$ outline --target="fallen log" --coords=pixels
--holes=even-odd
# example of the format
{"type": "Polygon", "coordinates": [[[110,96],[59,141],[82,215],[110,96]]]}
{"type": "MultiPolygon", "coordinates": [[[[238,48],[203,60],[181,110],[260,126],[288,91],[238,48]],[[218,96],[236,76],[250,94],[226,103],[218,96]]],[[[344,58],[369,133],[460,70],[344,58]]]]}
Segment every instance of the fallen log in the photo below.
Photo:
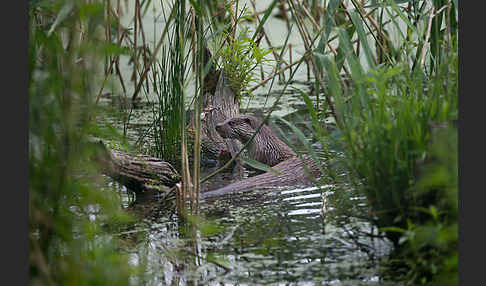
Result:
{"type": "Polygon", "coordinates": [[[176,183],[180,182],[181,178],[177,171],[172,165],[157,158],[144,155],[135,155],[115,150],[108,150],[101,140],[97,142],[91,142],[96,146],[96,151],[93,159],[99,163],[102,172],[115,180],[137,194],[149,191],[164,191],[169,187],[173,187],[176,183]]]}
{"type": "MultiPolygon", "coordinates": [[[[161,191],[174,186],[181,181],[181,177],[175,168],[169,163],[157,158],[144,155],[135,155],[115,150],[108,150],[102,141],[95,142],[91,140],[91,144],[95,144],[97,152],[93,159],[97,160],[103,173],[107,175],[137,194],[146,192],[161,191]]],[[[203,100],[202,129],[201,127],[203,153],[206,158],[225,161],[229,160],[227,152],[233,155],[239,151],[242,145],[238,140],[222,138],[215,129],[216,124],[232,117],[239,115],[239,101],[233,91],[230,87],[224,74],[224,70],[212,72],[205,80],[207,83],[203,100]]]]}

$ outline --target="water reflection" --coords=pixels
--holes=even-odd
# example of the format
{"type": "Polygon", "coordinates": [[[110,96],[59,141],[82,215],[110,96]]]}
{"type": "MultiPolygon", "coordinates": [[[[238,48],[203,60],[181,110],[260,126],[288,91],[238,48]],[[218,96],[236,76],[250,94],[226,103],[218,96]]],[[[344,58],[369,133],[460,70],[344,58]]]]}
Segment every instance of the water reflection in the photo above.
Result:
{"type": "MultiPolygon", "coordinates": [[[[257,285],[266,284],[285,285],[289,284],[298,285],[330,284],[367,285],[380,283],[376,259],[386,254],[390,249],[390,245],[382,239],[368,237],[362,234],[371,233],[372,227],[368,223],[355,219],[345,218],[349,228],[343,228],[338,217],[324,224],[321,216],[322,198],[323,194],[331,196],[339,190],[330,186],[322,186],[321,188],[277,189],[270,191],[247,193],[229,198],[224,198],[203,204],[201,212],[206,219],[200,231],[194,232],[180,226],[175,215],[156,200],[145,200],[142,205],[135,203],[138,208],[144,208],[144,219],[140,224],[140,228],[148,227],[147,233],[131,250],[134,264],[146,266],[146,272],[138,280],[143,279],[148,285],[185,285],[191,281],[207,285],[257,285]],[[209,232],[203,229],[210,227],[219,228],[209,232]]],[[[339,206],[330,206],[331,212],[339,206]]]]}

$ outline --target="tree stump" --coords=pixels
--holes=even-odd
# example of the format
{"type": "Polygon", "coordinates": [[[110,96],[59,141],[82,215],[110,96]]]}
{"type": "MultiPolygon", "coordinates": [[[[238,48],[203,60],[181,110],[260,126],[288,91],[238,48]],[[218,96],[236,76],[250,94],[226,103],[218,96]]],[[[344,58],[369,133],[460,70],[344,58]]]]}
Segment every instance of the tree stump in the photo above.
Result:
{"type": "Polygon", "coordinates": [[[203,109],[201,123],[202,150],[204,155],[212,159],[219,159],[219,157],[224,150],[228,151],[233,156],[241,149],[242,145],[238,140],[232,139],[223,139],[215,129],[215,125],[226,120],[226,119],[234,117],[240,114],[240,106],[239,101],[232,89],[228,85],[224,70],[220,70],[218,81],[213,95],[208,92],[204,94],[203,103],[203,109]]]}

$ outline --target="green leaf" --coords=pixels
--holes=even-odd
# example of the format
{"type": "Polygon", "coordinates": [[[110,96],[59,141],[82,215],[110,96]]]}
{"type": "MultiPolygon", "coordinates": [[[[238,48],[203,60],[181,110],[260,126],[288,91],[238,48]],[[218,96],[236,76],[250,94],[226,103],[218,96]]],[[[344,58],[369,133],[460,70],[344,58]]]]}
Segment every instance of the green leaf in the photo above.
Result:
{"type": "MultiPolygon", "coordinates": [[[[409,21],[408,17],[403,14],[403,13],[397,5],[394,0],[389,0],[385,2],[389,2],[392,8],[407,25],[415,34],[418,34],[418,32],[415,26],[409,21]]],[[[383,3],[382,4],[383,6],[383,3]]]]}
{"type": "Polygon", "coordinates": [[[259,48],[257,46],[253,46],[252,50],[253,54],[253,57],[257,60],[255,61],[259,62],[261,61],[263,57],[262,53],[261,53],[259,48]]]}
{"type": "Polygon", "coordinates": [[[457,9],[458,6],[456,5],[458,5],[457,0],[453,0],[453,3],[456,9],[457,9]]]}
{"type": "Polygon", "coordinates": [[[350,14],[353,22],[356,28],[363,50],[365,53],[366,59],[369,67],[374,69],[376,67],[372,54],[367,38],[366,34],[363,28],[362,23],[358,15],[355,11],[350,11],[350,14]]]}
{"type": "Polygon", "coordinates": [[[105,54],[110,55],[118,56],[119,55],[126,55],[130,54],[130,52],[129,48],[120,46],[116,44],[112,43],[106,43],[105,45],[104,43],[104,48],[105,54]]]}
{"type": "Polygon", "coordinates": [[[323,59],[324,65],[327,71],[328,89],[331,95],[338,100],[342,97],[342,92],[340,80],[339,75],[336,64],[333,60],[326,56],[324,56],[323,59]]]}
{"type": "MultiPolygon", "coordinates": [[[[343,56],[348,62],[350,66],[352,75],[356,82],[360,82],[362,78],[363,70],[359,60],[352,47],[351,41],[346,31],[342,28],[338,28],[338,32],[340,41],[339,48],[341,54],[345,54],[343,56]]],[[[371,56],[371,61],[373,65],[369,67],[374,67],[374,62],[371,56]]],[[[364,49],[364,43],[363,47],[364,49]]]]}
{"type": "Polygon", "coordinates": [[[316,50],[321,53],[325,55],[325,48],[327,45],[328,40],[331,29],[335,26],[335,22],[333,18],[332,18],[340,2],[339,0],[330,0],[328,5],[326,9],[325,18],[325,29],[322,34],[317,47],[316,50]]]}
{"type": "Polygon", "coordinates": [[[313,125],[319,136],[322,136],[324,133],[322,129],[319,124],[318,117],[316,110],[314,108],[312,101],[307,93],[298,88],[294,89],[298,90],[307,107],[312,119],[313,125]]]}
{"type": "Polygon", "coordinates": [[[80,18],[84,20],[85,19],[88,17],[93,17],[101,14],[103,16],[104,6],[102,3],[90,3],[88,4],[84,4],[80,6],[79,10],[80,18]]]}
{"type": "Polygon", "coordinates": [[[203,16],[201,10],[201,8],[196,1],[192,0],[189,0],[189,1],[191,5],[194,9],[197,16],[201,17],[203,16]]]}
{"type": "Polygon", "coordinates": [[[270,172],[274,173],[278,175],[282,175],[284,174],[277,170],[272,168],[265,164],[255,160],[241,156],[240,159],[243,162],[247,164],[256,169],[261,170],[266,172],[270,172]]]}

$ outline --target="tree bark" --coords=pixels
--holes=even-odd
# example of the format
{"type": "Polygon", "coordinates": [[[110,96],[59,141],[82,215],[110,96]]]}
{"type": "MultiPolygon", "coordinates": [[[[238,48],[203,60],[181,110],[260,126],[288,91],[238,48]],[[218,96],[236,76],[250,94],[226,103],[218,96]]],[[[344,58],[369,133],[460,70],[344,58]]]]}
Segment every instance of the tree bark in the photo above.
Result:
{"type": "Polygon", "coordinates": [[[232,139],[223,139],[215,129],[216,124],[224,121],[229,118],[239,115],[240,104],[235,94],[228,84],[224,71],[225,70],[220,70],[218,80],[215,88],[214,93],[206,92],[203,99],[202,125],[201,131],[202,145],[202,150],[205,155],[212,159],[217,159],[221,153],[222,150],[227,150],[233,155],[239,151],[242,146],[238,140],[232,139]]]}

